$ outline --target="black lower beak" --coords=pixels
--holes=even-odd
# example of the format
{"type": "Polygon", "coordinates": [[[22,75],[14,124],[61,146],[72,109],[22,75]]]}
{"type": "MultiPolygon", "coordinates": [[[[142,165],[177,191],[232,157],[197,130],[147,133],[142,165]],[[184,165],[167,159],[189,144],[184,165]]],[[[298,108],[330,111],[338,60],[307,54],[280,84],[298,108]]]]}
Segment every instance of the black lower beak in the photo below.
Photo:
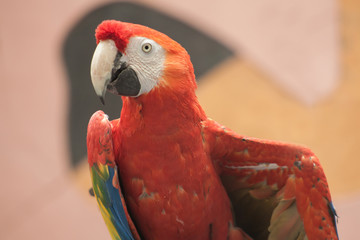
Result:
{"type": "Polygon", "coordinates": [[[107,90],[112,93],[117,95],[128,96],[136,96],[139,94],[141,87],[140,82],[135,71],[129,66],[128,66],[126,62],[121,62],[120,59],[122,55],[119,51],[114,61],[114,66],[112,70],[112,73],[110,82],[107,86],[107,90]]]}

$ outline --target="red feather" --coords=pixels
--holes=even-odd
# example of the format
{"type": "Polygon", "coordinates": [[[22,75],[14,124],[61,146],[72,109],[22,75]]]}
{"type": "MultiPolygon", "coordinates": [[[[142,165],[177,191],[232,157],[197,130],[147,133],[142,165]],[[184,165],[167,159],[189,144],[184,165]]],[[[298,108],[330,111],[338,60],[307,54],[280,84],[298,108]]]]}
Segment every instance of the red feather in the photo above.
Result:
{"type": "Polygon", "coordinates": [[[146,239],[251,239],[247,234],[257,239],[304,239],[337,239],[335,221],[329,190],[324,173],[316,156],[307,148],[295,145],[251,138],[239,135],[207,118],[195,95],[196,83],[189,55],[180,45],[165,35],[154,30],[140,25],[105,20],[97,29],[96,34],[97,41],[108,39],[114,40],[119,51],[126,54],[126,46],[132,36],[139,36],[149,38],[161,45],[166,52],[166,58],[162,75],[157,84],[149,93],[136,97],[122,97],[123,105],[120,120],[112,121],[112,137],[114,149],[115,163],[119,170],[119,178],[129,212],[141,236],[146,239]]]}

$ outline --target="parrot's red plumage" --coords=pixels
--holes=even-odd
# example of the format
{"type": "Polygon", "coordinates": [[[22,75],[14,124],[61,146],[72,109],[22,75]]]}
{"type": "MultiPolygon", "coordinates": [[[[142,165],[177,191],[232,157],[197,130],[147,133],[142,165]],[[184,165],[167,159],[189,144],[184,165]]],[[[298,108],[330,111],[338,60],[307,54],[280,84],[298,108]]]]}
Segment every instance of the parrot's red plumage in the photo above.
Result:
{"type": "MultiPolygon", "coordinates": [[[[113,168],[115,163],[120,182],[121,190],[129,212],[127,215],[130,228],[135,238],[149,239],[325,239],[337,239],[335,215],[324,173],[316,156],[308,149],[293,145],[244,137],[236,134],[206,117],[195,95],[196,84],[190,57],[180,45],[165,35],[149,28],[139,25],[115,21],[104,21],[96,31],[97,46],[92,63],[92,80],[97,94],[103,98],[106,90],[122,96],[123,106],[120,118],[109,123],[102,112],[96,112],[89,123],[88,136],[89,166],[107,166],[106,171],[113,168]],[[102,144],[101,130],[113,146],[111,149],[102,144]],[[94,147],[99,141],[100,145],[94,151],[94,147]],[[115,160],[106,162],[103,158],[115,160]]],[[[116,221],[105,216],[107,211],[106,205],[102,210],[106,221],[116,221]]],[[[95,176],[102,171],[96,170],[95,176]]],[[[94,190],[98,184],[94,181],[94,190]]],[[[119,239],[113,234],[113,239],[119,239]]]]}

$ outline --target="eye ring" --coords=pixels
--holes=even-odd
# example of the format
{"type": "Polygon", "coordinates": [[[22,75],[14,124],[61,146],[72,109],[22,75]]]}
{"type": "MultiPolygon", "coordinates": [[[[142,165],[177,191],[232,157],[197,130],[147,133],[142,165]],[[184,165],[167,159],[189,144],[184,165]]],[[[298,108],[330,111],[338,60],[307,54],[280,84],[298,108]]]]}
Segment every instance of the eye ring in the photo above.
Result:
{"type": "Polygon", "coordinates": [[[142,51],[146,53],[149,53],[152,49],[152,45],[149,43],[144,43],[142,46],[142,51]]]}

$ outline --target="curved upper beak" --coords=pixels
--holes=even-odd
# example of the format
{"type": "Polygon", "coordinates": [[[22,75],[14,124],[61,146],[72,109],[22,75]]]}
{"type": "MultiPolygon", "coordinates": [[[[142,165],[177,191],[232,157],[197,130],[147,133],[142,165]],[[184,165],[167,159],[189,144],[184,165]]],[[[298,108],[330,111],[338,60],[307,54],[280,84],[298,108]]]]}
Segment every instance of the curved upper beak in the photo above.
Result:
{"type": "Polygon", "coordinates": [[[113,40],[108,39],[99,42],[95,50],[91,63],[91,71],[90,69],[92,83],[96,93],[100,98],[101,101],[104,105],[104,99],[106,91],[108,91],[117,95],[128,96],[137,96],[140,91],[141,86],[136,73],[131,67],[129,67],[125,61],[122,61],[122,54],[118,50],[113,40]]]}
{"type": "Polygon", "coordinates": [[[104,105],[104,99],[108,83],[110,82],[111,78],[112,70],[114,66],[114,61],[118,52],[114,40],[105,40],[99,42],[95,50],[91,63],[91,68],[90,73],[93,86],[96,93],[100,98],[104,105]]]}

